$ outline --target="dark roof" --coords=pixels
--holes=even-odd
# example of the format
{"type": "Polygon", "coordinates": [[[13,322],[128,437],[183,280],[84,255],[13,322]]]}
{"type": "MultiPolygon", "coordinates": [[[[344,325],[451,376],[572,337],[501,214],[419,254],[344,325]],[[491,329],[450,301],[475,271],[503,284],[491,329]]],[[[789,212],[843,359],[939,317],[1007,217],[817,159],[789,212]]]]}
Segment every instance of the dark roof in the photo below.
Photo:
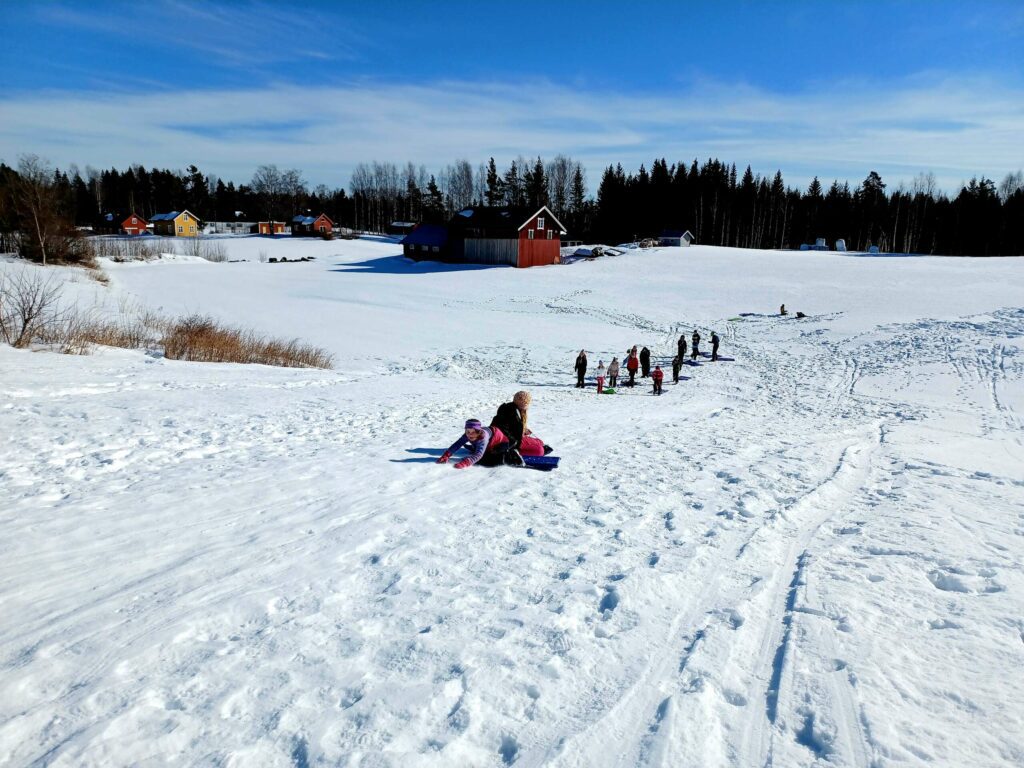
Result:
{"type": "Polygon", "coordinates": [[[448,238],[448,229],[445,225],[425,224],[419,224],[411,233],[407,235],[401,240],[401,244],[434,246],[441,247],[446,245],[448,238]]]}
{"type": "Polygon", "coordinates": [[[152,217],[150,221],[154,222],[159,221],[172,221],[179,215],[179,211],[171,211],[173,212],[157,214],[152,217]]]}
{"type": "Polygon", "coordinates": [[[317,216],[301,215],[295,216],[292,220],[292,224],[312,225],[321,217],[333,222],[327,215],[322,213],[317,216]]]}
{"type": "Polygon", "coordinates": [[[530,218],[531,211],[524,207],[469,207],[455,214],[449,222],[449,227],[454,231],[462,232],[468,229],[483,230],[483,236],[488,237],[506,236],[510,238],[517,238],[519,227],[530,218]]]}

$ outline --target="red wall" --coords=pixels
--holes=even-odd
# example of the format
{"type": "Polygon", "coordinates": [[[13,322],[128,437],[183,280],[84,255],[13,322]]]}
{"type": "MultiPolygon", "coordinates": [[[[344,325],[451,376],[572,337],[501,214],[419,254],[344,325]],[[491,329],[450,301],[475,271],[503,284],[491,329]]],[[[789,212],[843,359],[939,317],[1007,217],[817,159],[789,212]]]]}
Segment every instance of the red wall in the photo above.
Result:
{"type": "Polygon", "coordinates": [[[130,216],[122,223],[122,228],[128,235],[135,235],[143,233],[147,230],[147,222],[140,217],[134,217],[138,220],[133,225],[132,218],[134,218],[130,216]]]}
{"type": "Polygon", "coordinates": [[[540,216],[534,217],[520,232],[519,242],[518,267],[523,268],[558,263],[560,252],[560,238],[558,225],[553,223],[553,219],[547,211],[543,211],[540,216]],[[545,218],[545,230],[537,229],[537,218],[545,218]],[[529,239],[529,233],[532,229],[534,233],[534,239],[529,239]],[[551,239],[547,239],[549,230],[551,234],[551,239]]]}

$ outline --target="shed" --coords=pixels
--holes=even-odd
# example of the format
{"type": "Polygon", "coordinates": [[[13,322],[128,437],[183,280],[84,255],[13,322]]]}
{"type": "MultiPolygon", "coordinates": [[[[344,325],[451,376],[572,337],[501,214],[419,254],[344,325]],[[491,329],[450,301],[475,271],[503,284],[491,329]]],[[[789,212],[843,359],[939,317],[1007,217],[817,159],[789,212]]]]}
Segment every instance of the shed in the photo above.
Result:
{"type": "Polygon", "coordinates": [[[448,228],[443,225],[427,224],[420,224],[401,240],[404,255],[415,260],[450,260],[450,251],[448,247],[448,228]]]}
{"type": "Polygon", "coordinates": [[[689,230],[680,230],[666,229],[660,234],[658,242],[659,246],[668,246],[683,247],[691,245],[695,238],[689,230]]]}
{"type": "Polygon", "coordinates": [[[261,235],[272,235],[285,234],[287,225],[284,221],[261,221],[257,223],[256,232],[261,235]]]}

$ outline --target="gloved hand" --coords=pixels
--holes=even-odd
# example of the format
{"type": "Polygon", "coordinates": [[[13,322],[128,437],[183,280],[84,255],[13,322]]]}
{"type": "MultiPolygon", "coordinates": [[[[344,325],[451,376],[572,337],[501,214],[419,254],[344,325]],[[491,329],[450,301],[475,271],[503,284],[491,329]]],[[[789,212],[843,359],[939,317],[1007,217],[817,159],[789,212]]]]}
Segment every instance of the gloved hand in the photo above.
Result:
{"type": "Polygon", "coordinates": [[[457,463],[455,466],[456,469],[464,469],[472,466],[472,462],[470,458],[465,458],[457,463]]]}
{"type": "Polygon", "coordinates": [[[445,451],[442,456],[437,459],[436,463],[440,464],[444,464],[448,462],[451,456],[450,452],[445,451]]]}

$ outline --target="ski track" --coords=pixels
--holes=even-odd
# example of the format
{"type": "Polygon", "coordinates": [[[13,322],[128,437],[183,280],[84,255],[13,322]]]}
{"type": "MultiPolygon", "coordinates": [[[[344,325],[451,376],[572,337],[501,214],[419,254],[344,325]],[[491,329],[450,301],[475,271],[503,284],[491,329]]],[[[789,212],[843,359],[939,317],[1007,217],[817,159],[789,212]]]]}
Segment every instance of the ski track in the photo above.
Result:
{"type": "MultiPolygon", "coordinates": [[[[562,366],[524,347],[506,345],[387,363],[387,373],[490,382],[458,404],[415,386],[398,404],[373,390],[379,371],[273,373],[273,381],[247,382],[244,373],[225,366],[222,380],[194,382],[180,365],[154,377],[159,361],[114,367],[88,383],[2,390],[5,425],[28,434],[39,419],[68,425],[67,438],[4,448],[0,485],[4,499],[0,605],[7,616],[0,638],[0,763],[46,766],[119,764],[118,741],[149,741],[148,760],[173,753],[189,764],[245,765],[261,748],[281,765],[752,766],[861,766],[942,761],[943,735],[896,733],[885,720],[884,706],[864,702],[864,685],[895,690],[907,686],[868,656],[870,629],[892,620],[881,608],[856,620],[830,586],[864,570],[864,589],[905,578],[924,632],[963,633],[972,598],[999,597],[1020,567],[1000,540],[1023,533],[964,519],[958,532],[989,554],[968,562],[888,541],[908,519],[925,520],[937,486],[959,498],[1024,500],[1024,481],[1008,472],[981,473],[903,454],[893,441],[937,412],[920,383],[937,374],[951,379],[963,418],[975,419],[979,436],[1005,433],[1021,447],[1019,397],[1024,364],[1011,340],[1024,334],[1024,311],[1001,310],[979,318],[881,327],[836,342],[819,335],[829,316],[788,330],[786,355],[757,344],[776,318],[742,322],[728,348],[740,363],[692,371],[700,386],[665,387],[680,403],[679,413],[626,432],[544,428],[563,453],[581,458],[557,473],[494,473],[482,505],[473,498],[478,484],[427,465],[436,452],[396,456],[394,445],[439,446],[448,442],[436,428],[487,410],[529,370],[537,412],[573,423],[586,407],[562,366]],[[408,470],[382,488],[350,483],[361,462],[409,461],[408,470]],[[72,588],[76,597],[28,602],[17,594],[18,574],[32,570],[42,595],[72,588]],[[132,398],[159,388],[167,416],[137,415],[132,398]],[[104,499],[141,490],[145,505],[109,517],[104,499]],[[175,511],[201,501],[217,512],[179,521],[175,511]],[[149,488],[152,466],[165,467],[165,485],[149,488]],[[941,594],[951,615],[927,614],[941,594]],[[466,494],[466,504],[441,504],[453,494],[466,494]],[[751,409],[774,416],[751,421],[751,409]],[[105,571],[82,574],[83,562],[105,571]]],[[[511,301],[494,312],[578,314],[646,334],[655,356],[671,356],[678,333],[691,326],[590,307],[589,291],[576,291],[539,304],[511,301]]],[[[1024,752],[1018,733],[971,735],[982,755],[1010,760],[1024,752]]],[[[971,701],[936,682],[938,706],[971,710],[971,701]]],[[[923,686],[898,695],[920,701],[923,686]]]]}

